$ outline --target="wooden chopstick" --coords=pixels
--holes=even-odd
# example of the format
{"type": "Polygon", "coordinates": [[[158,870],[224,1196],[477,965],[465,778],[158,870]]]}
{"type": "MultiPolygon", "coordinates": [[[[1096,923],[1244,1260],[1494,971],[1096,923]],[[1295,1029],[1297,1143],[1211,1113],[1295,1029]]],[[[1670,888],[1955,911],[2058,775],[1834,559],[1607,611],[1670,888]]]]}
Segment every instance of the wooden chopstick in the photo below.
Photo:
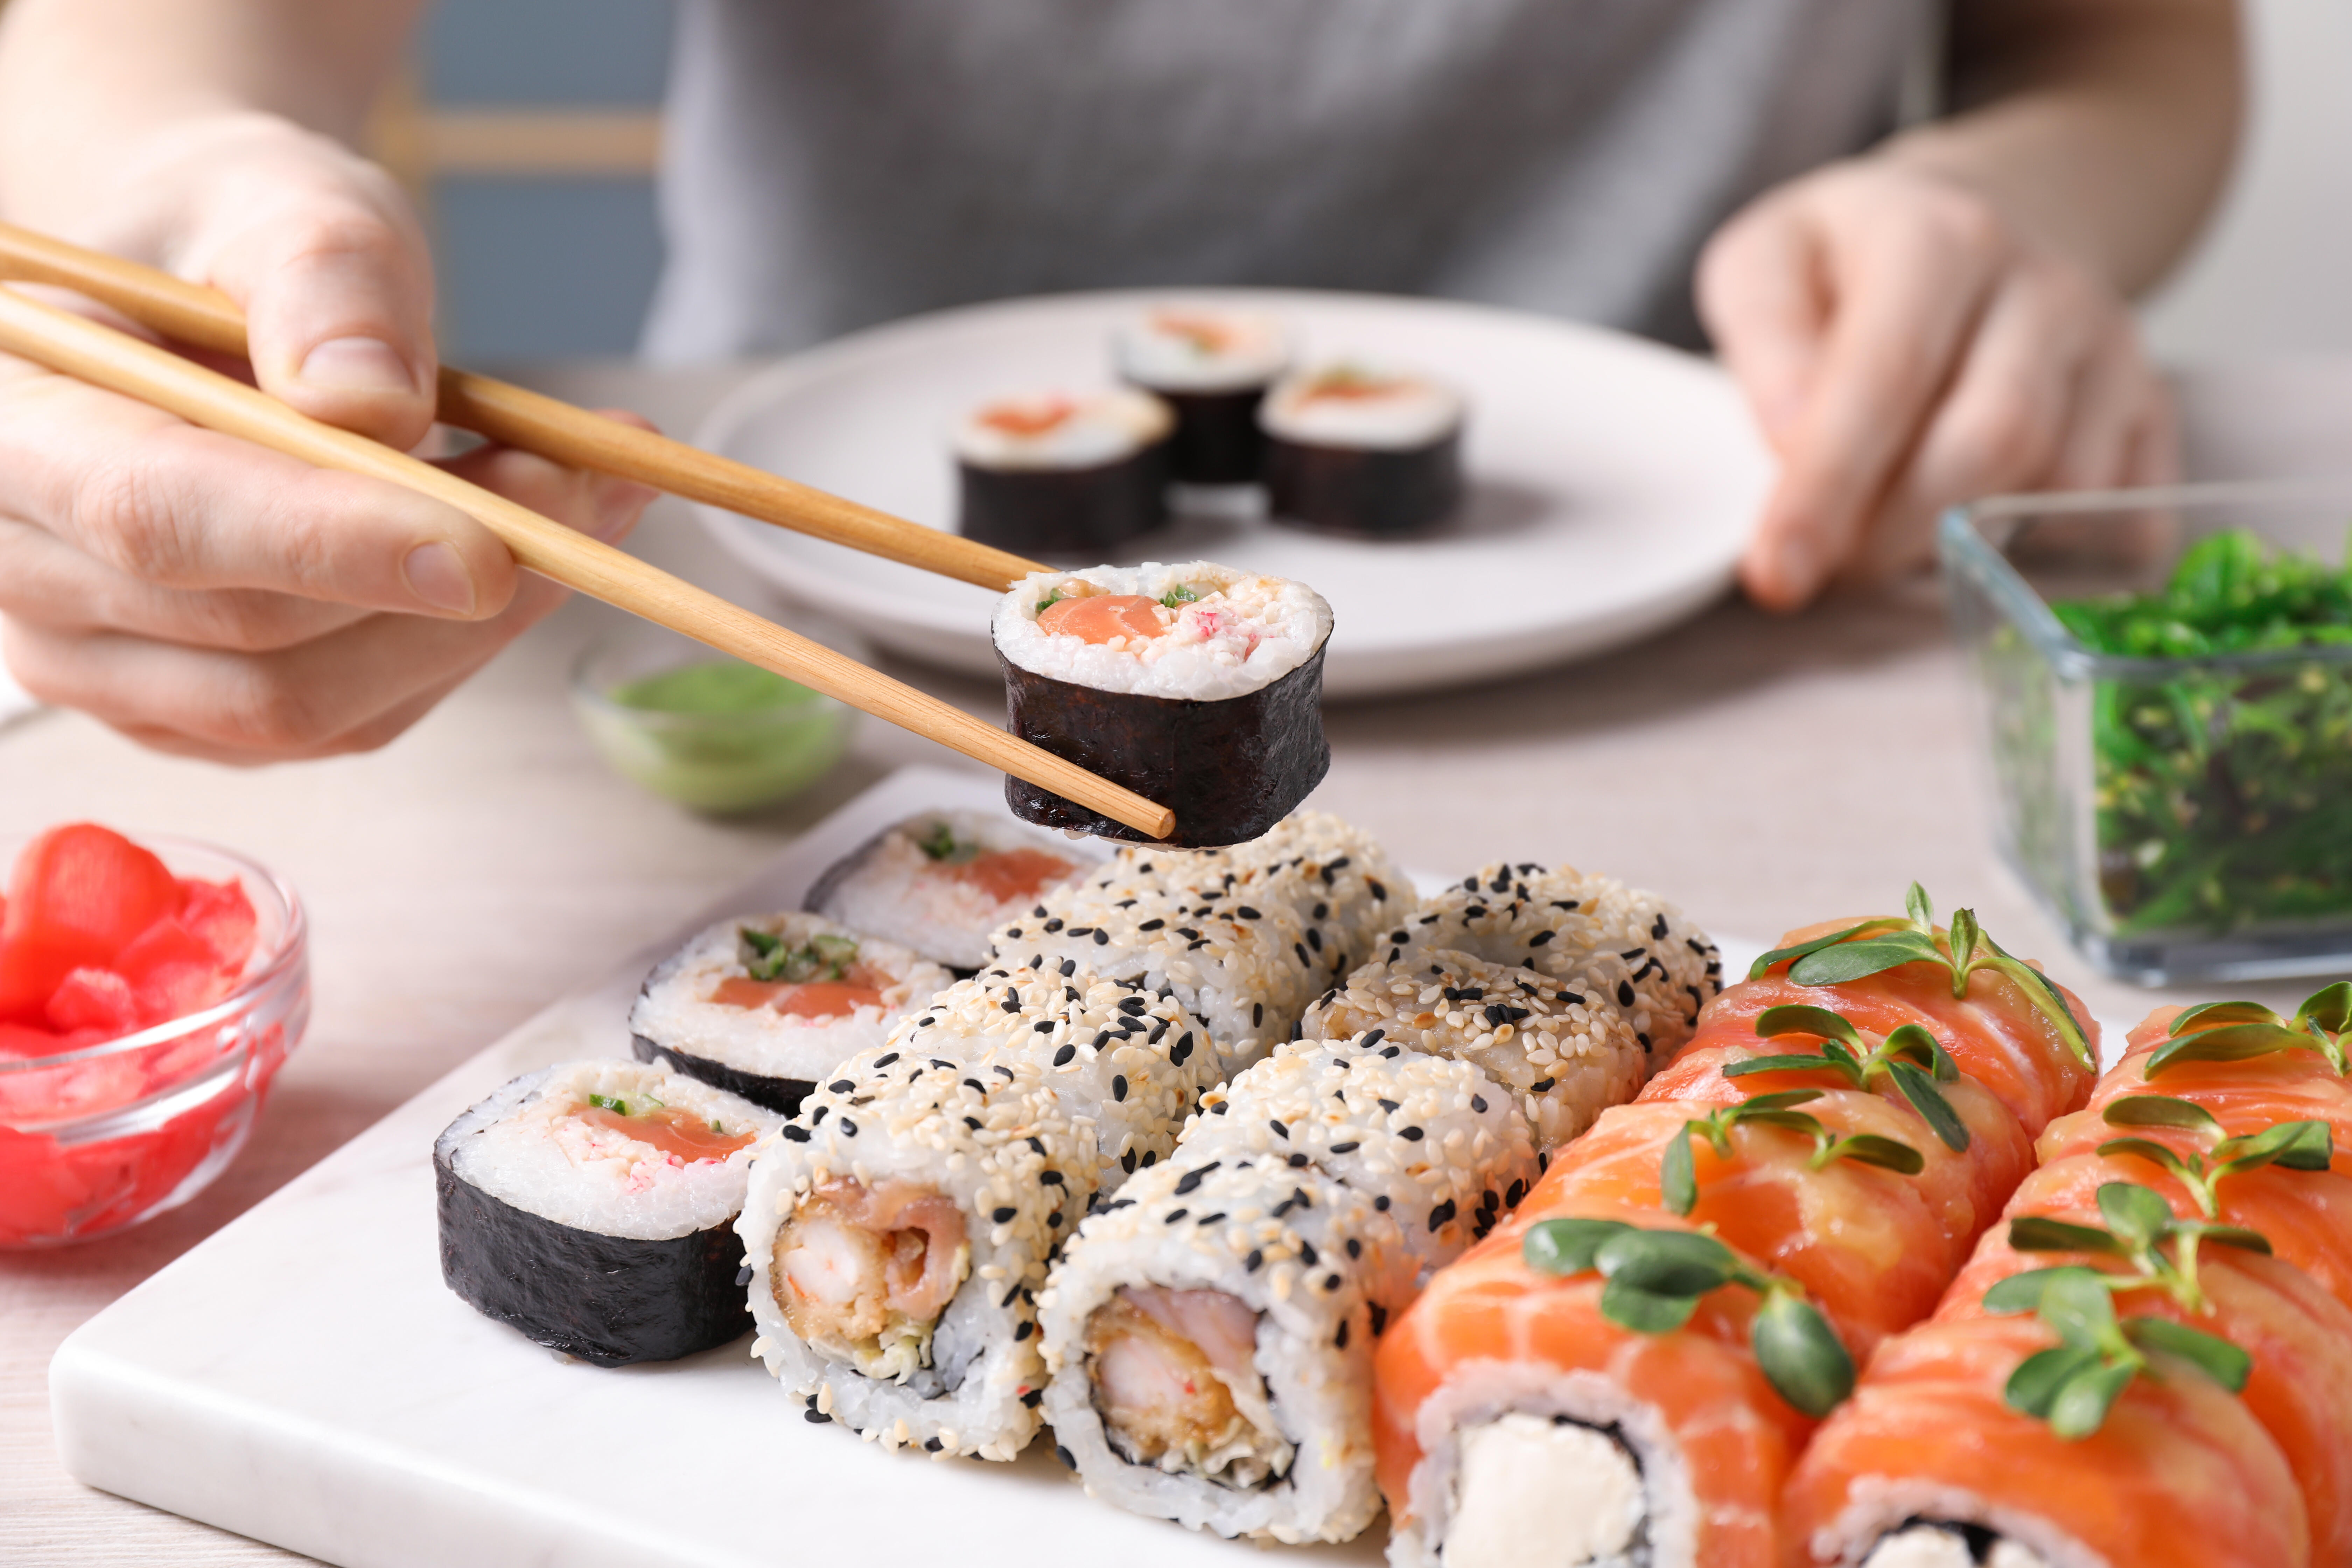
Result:
{"type": "Polygon", "coordinates": [[[820,691],[1077,803],[1158,840],[1174,832],[1173,812],[963,711],[601,542],[433,466],[360,436],[309,418],[265,394],[127,334],[0,286],[0,348],[71,376],[149,403],[187,420],[321,467],[376,477],[432,496],[472,516],[499,538],[523,567],[820,691]]]}
{"type": "MultiPolygon", "coordinates": [[[[900,563],[1001,592],[1042,565],[982,543],[903,519],[495,379],[444,366],[436,388],[439,420],[570,466],[606,473],[900,563]]],[[[0,224],[0,279],[71,288],[169,337],[215,352],[247,358],[245,320],[233,301],[219,291],[117,257],[89,250],[27,230],[0,224]]]]}

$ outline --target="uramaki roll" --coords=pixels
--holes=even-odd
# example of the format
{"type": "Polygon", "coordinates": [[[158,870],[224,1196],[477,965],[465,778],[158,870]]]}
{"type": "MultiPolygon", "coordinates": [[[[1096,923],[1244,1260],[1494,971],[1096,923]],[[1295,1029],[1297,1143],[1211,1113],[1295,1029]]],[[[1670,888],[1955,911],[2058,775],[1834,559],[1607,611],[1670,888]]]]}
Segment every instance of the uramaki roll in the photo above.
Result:
{"type": "Polygon", "coordinates": [[[1273,520],[1317,531],[1376,539],[1409,536],[1438,525],[1456,509],[1463,492],[1461,441],[1465,407],[1460,393],[1431,378],[1407,372],[1341,363],[1294,374],[1275,385],[1258,413],[1266,437],[1265,475],[1273,520]]]}
{"type": "Polygon", "coordinates": [[[1174,415],[1160,399],[1140,392],[1121,389],[1087,395],[1045,393],[995,399],[973,410],[956,426],[952,437],[961,486],[960,532],[1011,552],[1054,558],[1099,559],[1164,521],[1174,415]]]}
{"type": "MultiPolygon", "coordinates": [[[[1708,1289],[1685,1325],[1646,1336],[1607,1319],[1592,1272],[1555,1279],[1517,1253],[1531,1227],[1550,1219],[1629,1224],[1643,1231],[1688,1231],[1706,1215],[1741,1266],[1801,1283],[1849,1337],[1867,1341],[1923,1312],[2026,1162],[2025,1114],[2040,1117],[2053,1079],[2085,1091],[2088,1075],[2037,1063],[2036,1048],[2074,1059],[2066,1039],[2007,1015],[2040,1005],[2021,989],[1979,973],[1969,981],[1968,1005],[1937,1016],[1937,1038],[1965,1076],[1941,1087],[1970,1134],[1965,1154],[1953,1151],[1889,1080],[1864,1093],[1809,1074],[1721,1075],[1748,1055],[1818,1054],[1821,1039],[1799,1034],[1759,1039],[1755,995],[1790,989],[1772,977],[1732,987],[1708,1007],[1685,1060],[1563,1151],[1503,1230],[1435,1278],[1378,1358],[1381,1482],[1398,1522],[1391,1556],[1400,1565],[1506,1562],[1498,1543],[1571,1517],[1612,1519],[1609,1531],[1578,1534],[1563,1563],[1769,1563],[1778,1552],[1777,1497],[1809,1421],[1775,1390],[1747,1336],[1759,1315],[1754,1298],[1737,1287],[1708,1289]],[[1767,1119],[1731,1131],[1732,1160],[1718,1160],[1685,1122],[1790,1087],[1822,1089],[1821,1099],[1780,1106],[1812,1118],[1823,1137],[1894,1136],[1921,1157],[1921,1178],[1833,1157],[1814,1169],[1812,1135],[1767,1119]],[[1685,1357],[1712,1369],[1714,1405],[1699,1408],[1631,1387],[1629,1368],[1685,1357]],[[1495,1319],[1496,1299],[1528,1301],[1514,1312],[1564,1315],[1589,1342],[1537,1351],[1523,1329],[1495,1319]],[[1685,1219],[1665,1207],[1663,1161],[1678,1138],[1692,1152],[1693,1214],[1685,1219]],[[1587,1433],[1543,1440],[1517,1415],[1566,1420],[1587,1433]],[[1967,1085],[1968,1061],[1988,1061],[1999,1082],[1967,1085]],[[1894,1304],[1880,1300],[1881,1271],[1895,1270],[1894,1304]]],[[[1884,974],[1843,985],[1811,988],[1805,1000],[1862,1025],[1858,1044],[1874,1054],[1888,1029],[1921,1019],[1921,1008],[1887,1008],[1884,974]]],[[[1948,968],[1921,962],[1920,985],[1952,987],[1948,968]]],[[[1455,925],[1489,920],[1463,910],[1455,925]]]]}
{"type": "Polygon", "coordinates": [[[1256,417],[1266,390],[1287,366],[1290,353],[1286,332],[1271,316],[1194,302],[1170,302],[1121,325],[1114,337],[1113,354],[1122,378],[1166,401],[1177,417],[1170,468],[1176,483],[1209,486],[1255,484],[1261,479],[1264,443],[1256,417]]]}
{"type": "MultiPolygon", "coordinates": [[[[1201,562],[1032,574],[1000,600],[992,628],[1013,733],[1170,808],[1177,820],[1170,843],[1188,847],[1231,845],[1258,837],[1300,804],[1328,770],[1329,752],[1321,723],[1322,660],[1333,622],[1328,603],[1302,584],[1201,562]]],[[[1141,834],[1032,784],[1007,777],[1007,800],[1016,816],[1045,826],[1133,841],[1141,834]]]]}

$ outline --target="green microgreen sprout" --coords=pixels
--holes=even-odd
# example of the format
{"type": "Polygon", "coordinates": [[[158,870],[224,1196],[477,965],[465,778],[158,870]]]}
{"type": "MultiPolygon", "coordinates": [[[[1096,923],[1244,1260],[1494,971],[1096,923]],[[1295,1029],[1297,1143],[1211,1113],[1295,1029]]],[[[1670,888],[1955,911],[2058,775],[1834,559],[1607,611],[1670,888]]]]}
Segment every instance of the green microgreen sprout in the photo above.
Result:
{"type": "Polygon", "coordinates": [[[2212,1003],[2186,1010],[2172,1021],[2166,1042],[2148,1058],[2145,1075],[2151,1079],[2178,1063],[2196,1061],[2239,1061],[2289,1049],[2312,1050],[2321,1055],[2340,1077],[2347,1072],[2347,1035],[2352,1032],[2352,982],[2336,982],[2305,998],[2292,1019],[2283,1019],[2270,1008],[2255,1003],[2241,1001],[2212,1003]]]}
{"type": "Polygon", "coordinates": [[[2103,1121],[2116,1127],[2164,1128],[2212,1138],[2208,1148],[2184,1155],[2155,1140],[2135,1136],[2112,1139],[2097,1146],[2100,1155],[2132,1155],[2155,1163],[2182,1184],[2208,1219],[2219,1217],[2218,1187],[2224,1179],[2241,1173],[2272,1165],[2292,1171],[2326,1172],[2333,1166],[2332,1128],[2323,1120],[2280,1121],[2256,1133],[2221,1137],[2222,1126],[2207,1110],[2189,1101],[2158,1094],[2136,1094],[2114,1100],[2102,1112],[2103,1121]]]}
{"type": "Polygon", "coordinates": [[[1732,1284],[1757,1292],[1763,1299],[1750,1326],[1750,1343],[1761,1371],[1784,1399],[1808,1416],[1822,1417],[1853,1392],[1855,1364],[1832,1327],[1793,1281],[1759,1270],[1711,1235],[1670,1229],[1648,1230],[1616,1220],[1566,1218],[1539,1222],[1528,1232],[1521,1251],[1530,1268],[1562,1278],[1598,1269],[1605,1280],[1599,1303],[1604,1317],[1636,1332],[1654,1335],[1674,1331],[1688,1321],[1704,1294],[1732,1284]]]}
{"type": "Polygon", "coordinates": [[[1821,1037],[1820,1053],[1757,1057],[1723,1068],[1727,1079],[1793,1069],[1838,1071],[1856,1089],[1873,1089],[1880,1079],[1892,1082],[1948,1147],[1958,1152],[1969,1147],[1969,1131],[1937,1085],[1958,1079],[1958,1067],[1938,1041],[1922,1025],[1903,1024],[1871,1048],[1852,1022],[1832,1010],[1805,1005],[1784,1005],[1767,1009],[1755,1022],[1756,1034],[1769,1039],[1793,1033],[1821,1037]]]}
{"type": "Polygon", "coordinates": [[[1732,1159],[1731,1132],[1742,1125],[1762,1125],[1811,1136],[1815,1145],[1807,1168],[1817,1172],[1839,1158],[1915,1175],[1925,1169],[1925,1160],[1916,1149],[1893,1139],[1869,1133],[1837,1136],[1814,1116],[1793,1108],[1823,1097],[1819,1089],[1801,1089],[1761,1095],[1742,1103],[1719,1108],[1702,1118],[1685,1121],[1679,1134],[1669,1139],[1661,1161],[1661,1189],[1666,1206],[1677,1215],[1689,1215],[1699,1195],[1690,1139],[1695,1134],[1705,1137],[1720,1159],[1732,1159]]]}
{"type": "Polygon", "coordinates": [[[1058,590],[1050,591],[1046,596],[1035,602],[1034,613],[1041,615],[1054,605],[1070,596],[1058,590]]]}
{"type": "Polygon", "coordinates": [[[950,824],[943,819],[936,819],[914,841],[930,862],[961,864],[976,858],[982,847],[977,842],[959,841],[950,824]]]}
{"type": "Polygon", "coordinates": [[[2005,975],[2021,987],[2084,1066],[2095,1066],[2095,1057],[2084,1029],[2055,984],[2039,971],[2006,952],[1981,929],[1972,910],[1955,910],[1946,937],[1937,935],[1932,901],[1916,881],[1906,891],[1906,917],[1878,917],[1802,943],[1767,952],[1750,967],[1749,979],[1759,977],[1778,963],[1792,961],[1788,978],[1799,985],[1826,985],[1853,981],[1916,961],[1941,964],[1951,975],[1954,998],[1965,999],[1971,976],[1982,970],[2005,975]]]}
{"type": "Polygon", "coordinates": [[[2252,1371],[2248,1353],[2228,1340],[2155,1316],[2117,1319],[2113,1296],[2138,1285],[2089,1268],[2060,1267],[2013,1276],[1988,1289],[1983,1303],[1989,1311],[2007,1315],[2033,1311],[2058,1335],[2061,1343],[2026,1357],[2014,1370],[2004,1389],[2005,1402],[2023,1415],[2045,1421],[2062,1440],[2080,1441],[2099,1430],[2115,1401],[2136,1375],[2151,1371],[2150,1352],[2181,1359],[2232,1393],[2242,1392],[2252,1371]]]}
{"type": "Polygon", "coordinates": [[[842,981],[858,955],[858,944],[851,938],[819,933],[806,946],[790,947],[780,937],[748,926],[738,928],[741,944],[739,955],[751,979],[766,982],[805,983],[814,981],[842,981]]]}
{"type": "Polygon", "coordinates": [[[590,1105],[595,1108],[605,1110],[625,1117],[630,1114],[625,1100],[615,1097],[609,1097],[593,1092],[587,1096],[590,1105]]]}
{"type": "Polygon", "coordinates": [[[1184,604],[1197,602],[1202,596],[1191,586],[1179,584],[1159,599],[1158,603],[1163,607],[1173,611],[1184,604]]]}

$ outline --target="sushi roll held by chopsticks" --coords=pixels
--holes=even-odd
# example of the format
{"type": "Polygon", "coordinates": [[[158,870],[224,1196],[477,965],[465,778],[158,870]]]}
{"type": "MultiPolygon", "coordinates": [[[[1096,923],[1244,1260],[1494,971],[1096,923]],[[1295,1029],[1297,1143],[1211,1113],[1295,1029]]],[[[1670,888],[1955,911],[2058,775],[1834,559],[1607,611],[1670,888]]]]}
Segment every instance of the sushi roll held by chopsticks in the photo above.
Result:
{"type": "MultiPolygon", "coordinates": [[[[1304,584],[1197,561],[1034,574],[1019,582],[999,602],[992,628],[1013,733],[1171,808],[1177,821],[1171,843],[1199,847],[1239,843],[1264,835],[1305,798],[1328,770],[1329,752],[1321,723],[1322,663],[1333,623],[1328,603],[1304,584]]],[[[1024,820],[1117,838],[1140,839],[1136,831],[1023,780],[1007,777],[1007,800],[1024,820]]]]}

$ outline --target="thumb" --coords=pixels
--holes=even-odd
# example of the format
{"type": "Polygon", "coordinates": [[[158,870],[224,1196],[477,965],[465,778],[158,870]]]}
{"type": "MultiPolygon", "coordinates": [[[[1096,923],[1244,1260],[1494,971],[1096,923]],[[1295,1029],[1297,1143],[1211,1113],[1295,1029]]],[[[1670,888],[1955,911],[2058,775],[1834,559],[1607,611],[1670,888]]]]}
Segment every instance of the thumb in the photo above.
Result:
{"type": "Polygon", "coordinates": [[[406,450],[422,442],[433,419],[438,363],[432,334],[433,285],[427,244],[404,197],[382,173],[352,159],[341,177],[285,193],[215,257],[212,280],[239,302],[247,316],[249,357],[260,388],[309,416],[406,450]]]}

